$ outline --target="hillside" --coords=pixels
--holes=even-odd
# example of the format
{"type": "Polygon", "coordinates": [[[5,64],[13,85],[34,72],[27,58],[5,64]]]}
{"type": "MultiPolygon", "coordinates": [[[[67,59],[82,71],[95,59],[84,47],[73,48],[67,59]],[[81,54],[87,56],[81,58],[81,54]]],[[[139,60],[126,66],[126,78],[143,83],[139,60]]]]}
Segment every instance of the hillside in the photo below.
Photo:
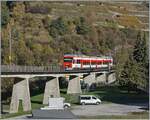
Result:
{"type": "MultiPolygon", "coordinates": [[[[115,71],[118,84],[122,88],[126,87],[129,90],[134,88],[136,91],[139,86],[143,89],[143,86],[148,90],[149,79],[148,74],[149,74],[148,47],[148,40],[149,36],[148,27],[149,14],[148,10],[149,8],[148,3],[144,2],[137,2],[133,3],[129,2],[45,2],[22,2],[2,1],[2,17],[1,24],[2,22],[1,35],[1,52],[2,64],[21,65],[26,65],[41,66],[53,64],[62,65],[63,59],[63,55],[68,53],[71,54],[82,54],[95,56],[98,55],[110,55],[113,57],[115,66],[115,71]]],[[[14,81],[18,78],[3,78],[2,83],[2,99],[5,100],[10,98],[14,81]]],[[[36,83],[30,81],[31,89],[37,89],[40,85],[39,90],[44,89],[45,84],[41,78],[36,78],[40,80],[36,83]]]]}
{"type": "Polygon", "coordinates": [[[133,45],[136,40],[137,36],[139,30],[147,31],[148,27],[148,7],[146,3],[135,4],[125,3],[119,3],[93,2],[30,2],[2,2],[2,16],[4,13],[4,17],[2,17],[2,64],[9,64],[9,63],[21,65],[37,65],[62,64],[62,58],[63,54],[70,53],[77,54],[77,53],[89,55],[112,55],[116,60],[123,55],[122,58],[128,58],[122,53],[127,53],[132,50],[133,45]],[[8,54],[9,48],[9,42],[10,36],[11,35],[12,46],[11,59],[8,54]]]}

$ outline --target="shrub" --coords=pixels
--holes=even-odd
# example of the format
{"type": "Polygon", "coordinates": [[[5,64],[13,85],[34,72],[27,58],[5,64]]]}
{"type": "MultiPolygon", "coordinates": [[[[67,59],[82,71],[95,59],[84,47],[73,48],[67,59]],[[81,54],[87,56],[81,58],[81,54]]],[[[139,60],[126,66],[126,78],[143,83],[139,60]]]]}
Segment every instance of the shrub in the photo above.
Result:
{"type": "Polygon", "coordinates": [[[90,28],[86,22],[86,21],[84,17],[80,17],[80,20],[76,27],[77,34],[82,34],[83,35],[87,34],[90,30],[90,28]]]}
{"type": "Polygon", "coordinates": [[[50,7],[43,5],[45,6],[41,5],[37,4],[38,5],[28,7],[26,8],[26,12],[34,13],[47,14],[51,12],[51,8],[48,8],[50,7]]]}
{"type": "Polygon", "coordinates": [[[52,37],[56,37],[58,35],[63,35],[67,33],[68,31],[68,27],[69,27],[68,23],[63,17],[59,17],[58,19],[52,21],[51,24],[50,24],[48,29],[50,34],[52,37]]]}

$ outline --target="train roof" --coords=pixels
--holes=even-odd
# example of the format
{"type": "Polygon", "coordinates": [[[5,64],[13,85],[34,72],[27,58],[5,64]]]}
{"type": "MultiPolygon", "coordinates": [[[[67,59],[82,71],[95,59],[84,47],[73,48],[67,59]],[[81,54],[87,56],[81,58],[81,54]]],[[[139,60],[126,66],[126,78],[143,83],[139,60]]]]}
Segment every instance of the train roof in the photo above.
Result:
{"type": "Polygon", "coordinates": [[[66,54],[63,56],[67,56],[80,57],[88,57],[88,56],[81,54],[66,54]]]}
{"type": "Polygon", "coordinates": [[[101,56],[103,55],[99,56],[89,56],[81,54],[64,54],[64,56],[68,56],[79,57],[86,57],[91,58],[92,57],[97,58],[101,57],[102,58],[112,58],[112,56],[101,56]]]}

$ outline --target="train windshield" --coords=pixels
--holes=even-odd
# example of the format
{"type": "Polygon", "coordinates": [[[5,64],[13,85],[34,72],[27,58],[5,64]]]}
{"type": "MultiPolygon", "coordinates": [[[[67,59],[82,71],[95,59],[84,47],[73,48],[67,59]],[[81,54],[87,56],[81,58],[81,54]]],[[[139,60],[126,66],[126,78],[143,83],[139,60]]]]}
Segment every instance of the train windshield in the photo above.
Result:
{"type": "Polygon", "coordinates": [[[64,62],[72,62],[73,58],[64,58],[64,62]]]}

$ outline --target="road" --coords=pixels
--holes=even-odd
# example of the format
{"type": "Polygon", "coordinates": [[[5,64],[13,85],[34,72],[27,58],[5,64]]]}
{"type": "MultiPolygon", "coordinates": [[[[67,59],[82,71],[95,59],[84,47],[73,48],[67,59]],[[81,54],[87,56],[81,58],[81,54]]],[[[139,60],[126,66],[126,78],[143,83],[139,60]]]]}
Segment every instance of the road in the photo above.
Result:
{"type": "Polygon", "coordinates": [[[146,104],[137,104],[139,105],[133,104],[127,105],[123,104],[109,103],[106,104],[94,105],[87,105],[81,106],[83,105],[73,106],[73,107],[71,111],[76,115],[81,116],[91,116],[106,115],[126,115],[130,112],[141,112],[146,110],[140,108],[146,107],[146,104]]]}

